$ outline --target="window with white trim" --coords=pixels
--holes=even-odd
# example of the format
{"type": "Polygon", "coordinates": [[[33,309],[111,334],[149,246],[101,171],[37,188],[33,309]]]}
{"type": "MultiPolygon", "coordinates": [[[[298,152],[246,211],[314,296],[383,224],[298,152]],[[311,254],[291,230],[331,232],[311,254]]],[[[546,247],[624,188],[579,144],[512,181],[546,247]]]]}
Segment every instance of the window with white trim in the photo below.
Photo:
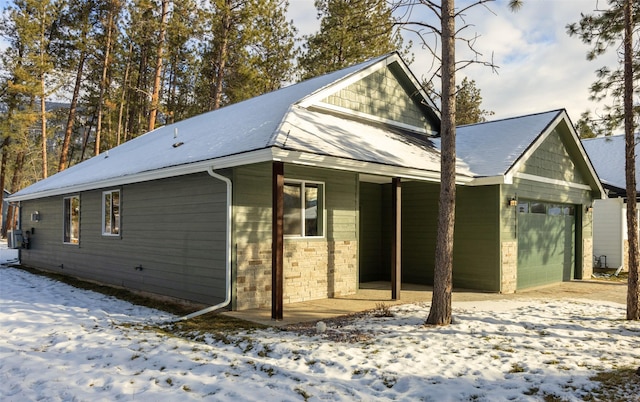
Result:
{"type": "Polygon", "coordinates": [[[63,198],[63,215],[64,219],[63,226],[63,242],[69,244],[79,244],[80,228],[80,200],[79,196],[71,196],[63,198]]]}
{"type": "Polygon", "coordinates": [[[120,233],[120,190],[112,190],[108,191],[104,191],[102,198],[102,234],[106,236],[118,236],[120,233]]]}
{"type": "Polygon", "coordinates": [[[319,182],[293,181],[286,180],[284,186],[284,235],[290,237],[324,237],[324,184],[319,182]]]}

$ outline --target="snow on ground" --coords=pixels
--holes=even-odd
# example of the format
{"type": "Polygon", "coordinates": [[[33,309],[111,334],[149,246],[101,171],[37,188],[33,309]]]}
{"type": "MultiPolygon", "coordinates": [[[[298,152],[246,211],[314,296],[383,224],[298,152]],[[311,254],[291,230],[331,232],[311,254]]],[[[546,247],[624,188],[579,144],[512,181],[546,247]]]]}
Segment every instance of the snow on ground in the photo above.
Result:
{"type": "MultiPolygon", "coordinates": [[[[415,304],[392,307],[393,317],[366,316],[353,321],[329,322],[325,333],[284,332],[276,329],[257,330],[231,335],[223,342],[206,335],[195,341],[168,335],[145,326],[172,318],[169,314],[135,305],[110,297],[76,288],[17,269],[0,267],[0,401],[115,401],[119,400],[164,401],[188,400],[247,401],[397,400],[406,401],[511,400],[518,401],[541,400],[548,394],[568,401],[581,400],[597,383],[588,379],[600,370],[640,366],[640,323],[624,321],[625,307],[618,304],[576,300],[517,302],[483,302],[454,304],[455,323],[447,327],[425,327],[421,325],[428,312],[428,305],[415,304]],[[357,341],[343,342],[336,340],[335,333],[358,333],[357,341]]],[[[628,391],[628,400],[640,400],[637,393],[628,391]]]]}

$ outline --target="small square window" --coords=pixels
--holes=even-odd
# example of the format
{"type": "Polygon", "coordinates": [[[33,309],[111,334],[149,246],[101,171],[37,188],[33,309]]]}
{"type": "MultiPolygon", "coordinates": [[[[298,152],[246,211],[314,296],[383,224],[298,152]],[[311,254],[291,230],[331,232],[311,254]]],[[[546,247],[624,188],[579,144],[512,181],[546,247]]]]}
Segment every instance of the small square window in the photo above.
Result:
{"type": "Polygon", "coordinates": [[[517,207],[517,211],[520,213],[529,213],[529,203],[525,201],[519,201],[517,207]]]}
{"type": "Polygon", "coordinates": [[[324,190],[324,185],[320,183],[306,182],[285,182],[284,189],[284,233],[286,236],[313,237],[320,237],[324,236],[324,209],[323,204],[324,190]]]}

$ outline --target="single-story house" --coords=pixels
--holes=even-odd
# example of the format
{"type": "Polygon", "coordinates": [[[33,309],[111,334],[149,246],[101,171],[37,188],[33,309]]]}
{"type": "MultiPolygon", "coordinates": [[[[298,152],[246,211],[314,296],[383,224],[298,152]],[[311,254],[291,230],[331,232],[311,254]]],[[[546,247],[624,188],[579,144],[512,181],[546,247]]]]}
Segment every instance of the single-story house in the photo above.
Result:
{"type": "MultiPolygon", "coordinates": [[[[593,220],[594,230],[593,238],[594,266],[598,268],[610,268],[628,271],[628,234],[626,214],[627,210],[626,205],[627,199],[625,169],[625,135],[615,135],[582,140],[583,145],[608,195],[607,199],[597,200],[594,203],[593,220]]],[[[636,200],[640,192],[640,164],[636,157],[636,200]]],[[[636,144],[636,155],[639,148],[636,144]]]]}
{"type": "MultiPolygon", "coordinates": [[[[273,318],[280,318],[285,303],[354,294],[362,281],[391,281],[395,297],[402,283],[431,284],[433,275],[440,169],[439,115],[400,55],[393,53],[155,130],[21,190],[10,198],[21,207],[21,229],[30,236],[30,248],[21,250],[22,264],[124,287],[238,310],[271,306],[273,318]]],[[[589,206],[605,193],[564,109],[457,128],[457,209],[453,286],[496,292],[505,292],[590,276],[592,267],[592,224],[589,206]]]]}

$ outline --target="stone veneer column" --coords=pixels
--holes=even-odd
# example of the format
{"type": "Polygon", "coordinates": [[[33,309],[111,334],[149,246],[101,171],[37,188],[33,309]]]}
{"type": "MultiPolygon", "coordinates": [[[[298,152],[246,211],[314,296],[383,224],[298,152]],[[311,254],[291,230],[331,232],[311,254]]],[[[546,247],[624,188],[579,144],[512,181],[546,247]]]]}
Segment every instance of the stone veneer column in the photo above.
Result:
{"type": "Polygon", "coordinates": [[[501,280],[501,293],[515,293],[517,286],[517,269],[518,249],[518,245],[517,241],[507,241],[501,243],[501,267],[502,271],[501,280]]]}
{"type": "Polygon", "coordinates": [[[583,238],[583,254],[582,275],[582,279],[591,279],[593,272],[593,237],[583,238]]]}
{"type": "Polygon", "coordinates": [[[242,310],[267,307],[271,305],[271,244],[263,243],[259,244],[255,243],[250,243],[243,245],[238,244],[237,251],[237,270],[236,285],[237,309],[242,310]]]}
{"type": "MultiPolygon", "coordinates": [[[[357,292],[358,284],[357,261],[357,241],[340,241],[332,242],[318,241],[293,240],[284,242],[284,304],[353,294],[357,292]]],[[[237,246],[237,267],[236,290],[238,310],[269,307],[271,303],[271,245],[251,243],[237,246]]]]}

